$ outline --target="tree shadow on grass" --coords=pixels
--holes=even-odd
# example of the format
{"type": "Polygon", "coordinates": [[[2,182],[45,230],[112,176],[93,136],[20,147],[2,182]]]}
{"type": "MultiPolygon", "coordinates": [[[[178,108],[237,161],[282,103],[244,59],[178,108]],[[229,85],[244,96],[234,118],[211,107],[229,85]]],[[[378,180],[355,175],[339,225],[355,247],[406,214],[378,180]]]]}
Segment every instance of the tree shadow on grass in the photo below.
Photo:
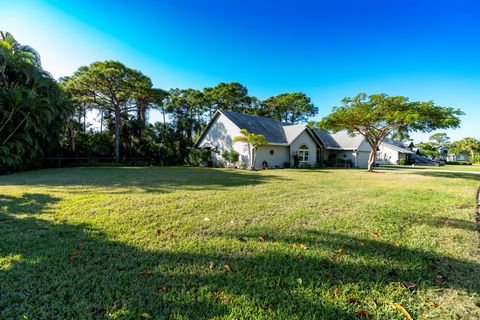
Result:
{"type": "Polygon", "coordinates": [[[286,181],[286,179],[271,174],[228,169],[197,168],[179,167],[80,167],[75,168],[49,169],[20,173],[9,176],[0,177],[0,186],[16,185],[61,187],[68,191],[83,190],[90,188],[95,188],[95,192],[101,192],[100,188],[109,193],[128,193],[130,188],[146,192],[167,193],[177,190],[222,190],[226,188],[258,185],[274,181],[286,181]],[[123,188],[128,190],[112,190],[115,188],[123,188]]]}
{"type": "Polygon", "coordinates": [[[418,175],[426,176],[426,177],[447,178],[461,179],[477,181],[480,183],[480,174],[476,174],[465,172],[466,173],[455,172],[457,173],[451,172],[429,171],[421,171],[414,170],[410,171],[410,173],[418,175]]]}
{"type": "MultiPolygon", "coordinates": [[[[412,293],[400,286],[402,281],[414,281],[419,289],[450,287],[464,290],[471,294],[479,292],[479,263],[463,261],[431,253],[393,245],[377,240],[362,240],[348,235],[310,230],[300,230],[293,235],[277,230],[265,239],[265,230],[252,230],[208,235],[202,240],[215,244],[220,240],[239,249],[225,251],[221,244],[218,249],[198,250],[191,247],[177,247],[176,239],[165,240],[169,245],[149,251],[114,240],[109,236],[85,224],[74,225],[54,222],[18,214],[31,212],[42,213],[59,199],[37,194],[16,198],[4,196],[0,210],[0,313],[0,318],[19,318],[24,315],[30,318],[98,318],[113,317],[136,318],[145,313],[157,318],[172,318],[176,317],[203,319],[218,317],[309,318],[356,319],[355,310],[366,309],[362,296],[352,302],[347,292],[331,299],[325,296],[325,290],[331,296],[337,294],[336,289],[351,286],[359,286],[363,292],[385,292],[399,299],[412,293]],[[299,243],[309,246],[307,251],[299,247],[299,243]]],[[[397,315],[394,310],[368,308],[379,318],[397,315]]]]}

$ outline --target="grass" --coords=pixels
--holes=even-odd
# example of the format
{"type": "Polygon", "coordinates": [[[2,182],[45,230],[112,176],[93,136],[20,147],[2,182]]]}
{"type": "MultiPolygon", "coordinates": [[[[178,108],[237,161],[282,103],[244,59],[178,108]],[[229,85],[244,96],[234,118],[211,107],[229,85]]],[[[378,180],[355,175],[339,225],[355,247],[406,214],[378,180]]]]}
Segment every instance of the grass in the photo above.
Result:
{"type": "Polygon", "coordinates": [[[421,169],[449,171],[455,171],[476,172],[480,172],[480,165],[472,164],[474,165],[447,165],[439,167],[429,166],[417,166],[413,167],[410,165],[383,165],[379,168],[385,167],[390,168],[415,169],[417,169],[415,170],[421,169]]]}
{"type": "Polygon", "coordinates": [[[361,170],[280,170],[249,172],[221,169],[178,168],[70,168],[34,171],[0,177],[0,319],[81,318],[137,319],[142,318],[196,319],[215,318],[246,319],[353,319],[367,317],[375,319],[403,319],[403,314],[389,303],[400,303],[414,319],[478,319],[480,315],[480,261],[475,222],[475,192],[480,183],[480,176],[437,172],[386,171],[370,174],[361,170]]]}

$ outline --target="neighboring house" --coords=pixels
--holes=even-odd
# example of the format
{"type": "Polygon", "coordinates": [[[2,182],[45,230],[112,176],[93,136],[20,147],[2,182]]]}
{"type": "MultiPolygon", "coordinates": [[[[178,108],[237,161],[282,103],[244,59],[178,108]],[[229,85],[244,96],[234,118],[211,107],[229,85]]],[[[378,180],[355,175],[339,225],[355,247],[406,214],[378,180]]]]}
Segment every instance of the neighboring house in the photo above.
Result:
{"type": "Polygon", "coordinates": [[[440,155],[440,159],[446,161],[469,161],[470,159],[470,154],[467,152],[462,152],[458,154],[456,154],[450,153],[450,148],[446,146],[440,146],[439,149],[440,155]]]}
{"type": "Polygon", "coordinates": [[[400,164],[402,163],[407,164],[409,160],[413,157],[418,153],[418,149],[415,148],[413,143],[411,140],[405,141],[399,141],[391,139],[384,139],[380,145],[376,155],[376,164],[400,164]]]}
{"type": "Polygon", "coordinates": [[[234,138],[241,135],[240,130],[245,129],[250,133],[263,134],[269,143],[258,148],[256,155],[255,168],[280,168],[288,166],[294,163],[294,155],[298,156],[300,166],[314,166],[318,163],[325,163],[333,165],[349,165],[361,168],[366,168],[368,163],[368,156],[371,149],[367,142],[361,136],[350,136],[343,132],[332,134],[309,128],[304,124],[289,125],[273,119],[222,110],[216,112],[194,146],[200,148],[207,148],[211,150],[213,162],[218,164],[222,162],[222,153],[233,149],[240,154],[240,164],[246,166],[250,164],[252,151],[248,144],[239,142],[233,143],[234,138]]]}

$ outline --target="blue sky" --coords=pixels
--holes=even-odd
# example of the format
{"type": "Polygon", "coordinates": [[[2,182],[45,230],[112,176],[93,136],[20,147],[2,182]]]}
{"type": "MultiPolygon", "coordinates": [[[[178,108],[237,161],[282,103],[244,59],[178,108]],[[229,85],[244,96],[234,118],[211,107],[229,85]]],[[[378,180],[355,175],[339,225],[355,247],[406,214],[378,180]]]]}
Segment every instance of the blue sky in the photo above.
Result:
{"type": "MultiPolygon", "coordinates": [[[[434,100],[437,104],[461,108],[468,114],[462,118],[461,129],[447,132],[455,140],[469,135],[480,138],[480,131],[477,127],[480,117],[480,4],[475,1],[384,1],[190,1],[96,1],[26,0],[22,1],[0,0],[1,18],[0,29],[10,31],[22,43],[31,45],[40,52],[44,67],[57,77],[71,74],[80,66],[99,60],[116,59],[150,76],[157,87],[168,89],[173,87],[201,89],[221,82],[238,81],[245,85],[251,94],[263,99],[283,92],[306,92],[319,109],[319,118],[325,115],[346,96],[352,96],[359,92],[373,93],[384,92],[391,95],[405,95],[414,100],[434,100]]],[[[417,140],[426,140],[429,134],[413,134],[417,140]]]]}

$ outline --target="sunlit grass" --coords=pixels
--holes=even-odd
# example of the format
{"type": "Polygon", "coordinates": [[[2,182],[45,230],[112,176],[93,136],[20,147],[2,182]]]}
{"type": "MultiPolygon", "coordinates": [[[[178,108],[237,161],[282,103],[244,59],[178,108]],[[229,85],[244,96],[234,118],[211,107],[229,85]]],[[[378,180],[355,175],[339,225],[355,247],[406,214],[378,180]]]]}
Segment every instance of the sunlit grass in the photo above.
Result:
{"type": "Polygon", "coordinates": [[[437,172],[384,171],[371,174],[360,170],[276,170],[257,172],[216,169],[152,168],[77,168],[35,171],[0,177],[0,318],[168,318],[294,318],[355,319],[365,313],[376,319],[402,319],[400,311],[391,307],[388,302],[400,303],[415,319],[479,318],[480,264],[474,218],[475,192],[480,183],[480,176],[437,172]]]}

